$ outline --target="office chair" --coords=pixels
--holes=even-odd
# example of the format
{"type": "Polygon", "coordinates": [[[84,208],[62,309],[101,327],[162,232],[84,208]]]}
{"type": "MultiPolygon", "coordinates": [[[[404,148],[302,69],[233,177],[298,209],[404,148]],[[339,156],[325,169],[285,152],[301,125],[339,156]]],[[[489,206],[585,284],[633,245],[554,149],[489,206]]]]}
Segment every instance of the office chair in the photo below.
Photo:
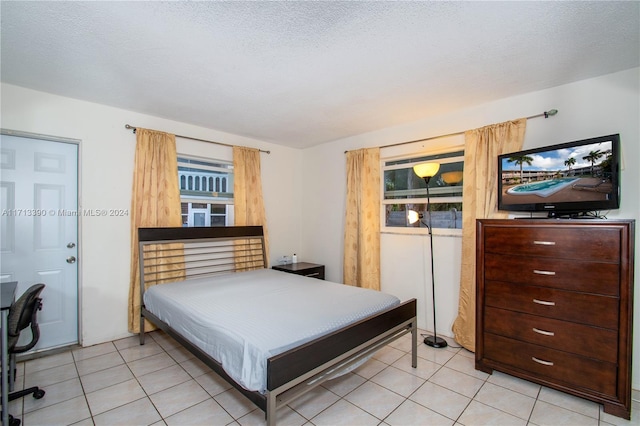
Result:
{"type": "MultiPolygon", "coordinates": [[[[8,321],[8,351],[10,359],[10,385],[12,388],[15,378],[15,355],[32,349],[36,344],[40,336],[39,327],[37,321],[37,313],[42,307],[42,300],[39,296],[45,287],[45,284],[35,284],[25,291],[22,296],[12,304],[9,310],[8,321]],[[21,331],[31,326],[31,341],[23,346],[17,346],[21,331]]],[[[44,396],[45,391],[37,387],[31,387],[31,388],[9,393],[8,397],[9,401],[32,394],[34,398],[39,399],[44,396]]]]}

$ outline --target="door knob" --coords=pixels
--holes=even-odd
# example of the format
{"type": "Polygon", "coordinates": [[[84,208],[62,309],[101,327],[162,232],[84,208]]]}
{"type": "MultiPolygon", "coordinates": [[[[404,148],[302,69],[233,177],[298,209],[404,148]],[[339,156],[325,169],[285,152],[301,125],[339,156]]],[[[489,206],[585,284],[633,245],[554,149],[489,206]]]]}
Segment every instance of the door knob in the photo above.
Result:
{"type": "Polygon", "coordinates": [[[66,259],[66,262],[72,264],[76,262],[76,258],[73,256],[71,256],[66,259]]]}
{"type": "Polygon", "coordinates": [[[70,241],[67,245],[67,248],[71,248],[70,249],[75,247],[76,245],[75,243],[71,242],[70,241]]]}

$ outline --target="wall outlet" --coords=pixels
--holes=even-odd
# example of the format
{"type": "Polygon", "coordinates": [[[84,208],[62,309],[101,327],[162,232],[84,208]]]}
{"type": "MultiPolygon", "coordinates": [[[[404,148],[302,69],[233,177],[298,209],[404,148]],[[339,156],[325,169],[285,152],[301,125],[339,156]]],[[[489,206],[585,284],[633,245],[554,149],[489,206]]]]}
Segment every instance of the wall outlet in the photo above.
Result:
{"type": "Polygon", "coordinates": [[[287,256],[285,255],[280,257],[280,264],[287,264],[291,263],[291,256],[287,256]]]}

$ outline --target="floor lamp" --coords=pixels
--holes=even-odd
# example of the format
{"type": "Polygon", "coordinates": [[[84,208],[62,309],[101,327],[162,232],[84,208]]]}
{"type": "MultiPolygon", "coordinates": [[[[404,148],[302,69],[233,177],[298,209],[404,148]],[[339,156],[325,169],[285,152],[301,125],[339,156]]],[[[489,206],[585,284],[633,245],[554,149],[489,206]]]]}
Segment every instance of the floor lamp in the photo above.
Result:
{"type": "Polygon", "coordinates": [[[442,348],[447,347],[447,343],[444,339],[437,337],[436,316],[435,276],[434,271],[434,259],[432,225],[430,199],[429,182],[438,172],[440,167],[440,163],[423,163],[415,165],[413,169],[416,175],[424,179],[427,191],[427,211],[429,216],[427,225],[428,229],[430,245],[431,271],[432,285],[433,317],[433,326],[434,324],[433,336],[428,336],[424,339],[424,343],[435,348],[442,348]]]}

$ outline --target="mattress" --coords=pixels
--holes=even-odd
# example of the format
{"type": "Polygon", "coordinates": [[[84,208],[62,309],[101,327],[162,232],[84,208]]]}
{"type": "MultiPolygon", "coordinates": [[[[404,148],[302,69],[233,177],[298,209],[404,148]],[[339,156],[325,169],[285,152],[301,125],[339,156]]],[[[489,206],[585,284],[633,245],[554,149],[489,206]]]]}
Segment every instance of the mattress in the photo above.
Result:
{"type": "Polygon", "coordinates": [[[151,312],[188,340],[221,364],[224,369],[235,381],[248,390],[266,392],[267,359],[366,317],[400,304],[400,300],[394,296],[379,292],[268,269],[250,271],[159,285],[149,288],[144,295],[145,308],[151,312]]]}

